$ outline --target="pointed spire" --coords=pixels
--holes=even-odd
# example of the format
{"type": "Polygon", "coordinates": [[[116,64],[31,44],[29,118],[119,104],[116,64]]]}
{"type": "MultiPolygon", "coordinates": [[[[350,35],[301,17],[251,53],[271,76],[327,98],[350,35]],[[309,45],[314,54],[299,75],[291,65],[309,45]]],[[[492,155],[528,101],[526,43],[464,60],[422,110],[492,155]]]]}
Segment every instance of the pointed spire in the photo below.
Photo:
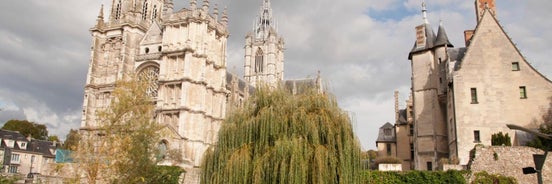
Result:
{"type": "Polygon", "coordinates": [[[202,9],[206,12],[210,11],[209,10],[209,1],[207,0],[203,0],[203,2],[202,9]]]}
{"type": "Polygon", "coordinates": [[[215,3],[215,5],[213,11],[214,19],[217,20],[218,20],[218,14],[219,16],[218,8],[218,4],[215,3]]]}
{"type": "Polygon", "coordinates": [[[102,19],[103,20],[104,15],[104,11],[103,8],[104,10],[104,5],[102,4],[101,3],[100,13],[99,11],[98,19],[102,19]]]}
{"type": "Polygon", "coordinates": [[[97,19],[96,27],[102,27],[104,23],[104,14],[103,9],[104,5],[102,3],[97,19]]]}
{"type": "Polygon", "coordinates": [[[422,3],[422,13],[423,19],[425,24],[429,24],[428,20],[427,19],[427,9],[426,5],[425,0],[423,0],[422,3]]]}
{"type": "Polygon", "coordinates": [[[436,39],[435,44],[435,46],[439,46],[454,47],[450,42],[442,22],[441,20],[440,22],[436,39]]]}
{"type": "Polygon", "coordinates": [[[191,10],[195,10],[196,9],[197,1],[198,0],[190,0],[190,8],[191,10]]]}
{"type": "Polygon", "coordinates": [[[225,7],[223,11],[221,19],[221,23],[224,25],[227,25],[228,21],[227,11],[227,7],[225,7]]]}

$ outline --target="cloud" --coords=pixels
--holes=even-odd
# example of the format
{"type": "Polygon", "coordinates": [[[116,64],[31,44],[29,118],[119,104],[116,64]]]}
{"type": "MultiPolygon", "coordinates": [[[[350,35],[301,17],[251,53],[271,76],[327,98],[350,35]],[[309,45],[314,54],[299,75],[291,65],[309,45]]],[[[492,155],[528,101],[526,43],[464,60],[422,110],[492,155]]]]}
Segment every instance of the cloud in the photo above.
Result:
{"type": "MultiPolygon", "coordinates": [[[[353,114],[356,120],[356,132],[365,149],[374,149],[378,128],[386,122],[394,122],[393,90],[401,91],[401,104],[407,99],[410,86],[410,64],[407,57],[415,38],[414,27],[422,23],[419,0],[390,0],[386,1],[372,0],[316,0],[278,1],[272,0],[273,13],[279,25],[279,33],[285,38],[285,72],[287,80],[315,75],[319,70],[342,107],[353,114]]],[[[6,121],[11,118],[26,119],[46,124],[51,132],[63,138],[70,128],[79,128],[84,84],[90,57],[90,36],[88,29],[94,25],[101,4],[105,5],[104,13],[109,15],[111,0],[84,0],[53,3],[48,1],[32,0],[7,2],[0,9],[0,78],[0,110],[0,121],[6,121]]],[[[549,45],[552,41],[552,22],[548,21],[552,14],[547,8],[552,6],[552,1],[529,0],[525,1],[502,0],[497,2],[499,20],[527,59],[543,74],[552,77],[552,67],[548,67],[549,45]]],[[[228,7],[230,36],[228,43],[228,70],[243,76],[244,35],[252,29],[252,22],[258,13],[262,0],[211,0],[211,5],[218,4],[220,9],[228,7]]],[[[475,28],[474,1],[456,0],[427,0],[429,21],[436,29],[441,19],[451,41],[457,48],[464,45],[463,30],[475,28]]],[[[176,10],[187,7],[188,1],[174,1],[176,10]]]]}

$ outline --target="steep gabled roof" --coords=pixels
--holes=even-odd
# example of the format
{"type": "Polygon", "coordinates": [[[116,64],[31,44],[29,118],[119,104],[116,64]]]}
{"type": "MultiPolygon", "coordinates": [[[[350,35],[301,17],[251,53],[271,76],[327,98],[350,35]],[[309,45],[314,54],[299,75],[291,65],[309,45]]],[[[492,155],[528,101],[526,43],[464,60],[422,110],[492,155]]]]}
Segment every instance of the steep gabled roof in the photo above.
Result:
{"type": "MultiPolygon", "coordinates": [[[[532,70],[549,82],[552,83],[552,81],[545,76],[539,72],[529,63],[527,61],[516,45],[508,35],[502,26],[491,11],[488,10],[490,9],[485,9],[479,23],[478,24],[471,39],[471,44],[467,47],[467,51],[465,52],[465,56],[467,56],[471,51],[474,46],[478,44],[478,40],[481,39],[485,39],[480,35],[482,34],[481,25],[485,24],[488,21],[492,21],[492,23],[496,24],[499,29],[500,33],[507,39],[510,44],[515,50],[516,53],[522,58],[520,62],[523,62],[532,70]]],[[[467,62],[465,60],[467,57],[463,57],[461,61],[462,62],[457,63],[456,70],[459,70],[463,67],[461,66],[467,62]]]]}
{"type": "Polygon", "coordinates": [[[142,40],[140,44],[143,45],[154,44],[163,42],[162,41],[162,30],[157,21],[154,21],[151,25],[146,34],[142,40]]]}

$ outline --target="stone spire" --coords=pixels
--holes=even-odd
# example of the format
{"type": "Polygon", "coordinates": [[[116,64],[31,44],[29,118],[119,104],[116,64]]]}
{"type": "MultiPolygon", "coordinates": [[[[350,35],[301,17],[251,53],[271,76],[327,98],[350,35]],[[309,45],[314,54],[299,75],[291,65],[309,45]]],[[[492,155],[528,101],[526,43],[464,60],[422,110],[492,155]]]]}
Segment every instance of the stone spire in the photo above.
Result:
{"type": "Polygon", "coordinates": [[[190,8],[192,11],[196,9],[197,1],[198,0],[190,0],[190,8]]]}
{"type": "Polygon", "coordinates": [[[173,12],[174,8],[173,0],[165,0],[164,5],[164,7],[163,12],[164,12],[163,16],[168,16],[173,12]]]}
{"type": "Polygon", "coordinates": [[[263,39],[267,37],[271,28],[273,28],[273,23],[274,25],[272,14],[272,10],[270,0],[264,0],[261,8],[259,14],[258,19],[254,28],[255,30],[255,34],[257,39],[263,39]]]}
{"type": "Polygon", "coordinates": [[[215,4],[214,7],[213,12],[213,16],[215,20],[218,20],[219,11],[218,8],[218,4],[215,4]]]}
{"type": "Polygon", "coordinates": [[[203,11],[208,12],[209,10],[209,1],[207,0],[203,0],[203,4],[202,7],[203,11]]]}
{"type": "Polygon", "coordinates": [[[222,13],[221,22],[223,25],[227,25],[228,23],[227,8],[228,7],[225,7],[222,13]]]}
{"type": "Polygon", "coordinates": [[[99,27],[101,27],[104,23],[104,9],[103,11],[104,5],[102,4],[100,9],[99,14],[97,18],[97,22],[96,26],[99,27]]]}

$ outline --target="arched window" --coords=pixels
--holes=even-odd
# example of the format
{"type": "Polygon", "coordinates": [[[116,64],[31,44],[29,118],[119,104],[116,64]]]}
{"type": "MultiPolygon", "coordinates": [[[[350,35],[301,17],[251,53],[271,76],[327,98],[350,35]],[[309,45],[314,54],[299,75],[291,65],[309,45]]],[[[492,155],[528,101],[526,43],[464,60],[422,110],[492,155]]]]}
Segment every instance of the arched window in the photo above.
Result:
{"type": "Polygon", "coordinates": [[[264,68],[263,69],[264,63],[263,51],[259,48],[256,53],[255,60],[255,71],[256,73],[260,73],[263,72],[264,68]]]}
{"type": "Polygon", "coordinates": [[[144,1],[142,12],[142,19],[145,20],[147,19],[148,1],[146,1],[148,0],[144,1]]]}
{"type": "Polygon", "coordinates": [[[166,159],[167,155],[168,145],[168,141],[164,140],[163,140],[159,143],[158,147],[158,151],[157,158],[158,160],[162,160],[166,159]]]}
{"type": "Polygon", "coordinates": [[[121,11],[121,0],[119,0],[117,5],[116,6],[115,18],[116,20],[120,19],[121,11]]]}
{"type": "Polygon", "coordinates": [[[148,82],[148,86],[146,90],[147,94],[153,97],[156,97],[158,93],[158,87],[159,89],[158,80],[159,72],[159,68],[155,66],[148,66],[146,67],[140,71],[138,76],[139,78],[139,80],[144,80],[148,82]]]}

